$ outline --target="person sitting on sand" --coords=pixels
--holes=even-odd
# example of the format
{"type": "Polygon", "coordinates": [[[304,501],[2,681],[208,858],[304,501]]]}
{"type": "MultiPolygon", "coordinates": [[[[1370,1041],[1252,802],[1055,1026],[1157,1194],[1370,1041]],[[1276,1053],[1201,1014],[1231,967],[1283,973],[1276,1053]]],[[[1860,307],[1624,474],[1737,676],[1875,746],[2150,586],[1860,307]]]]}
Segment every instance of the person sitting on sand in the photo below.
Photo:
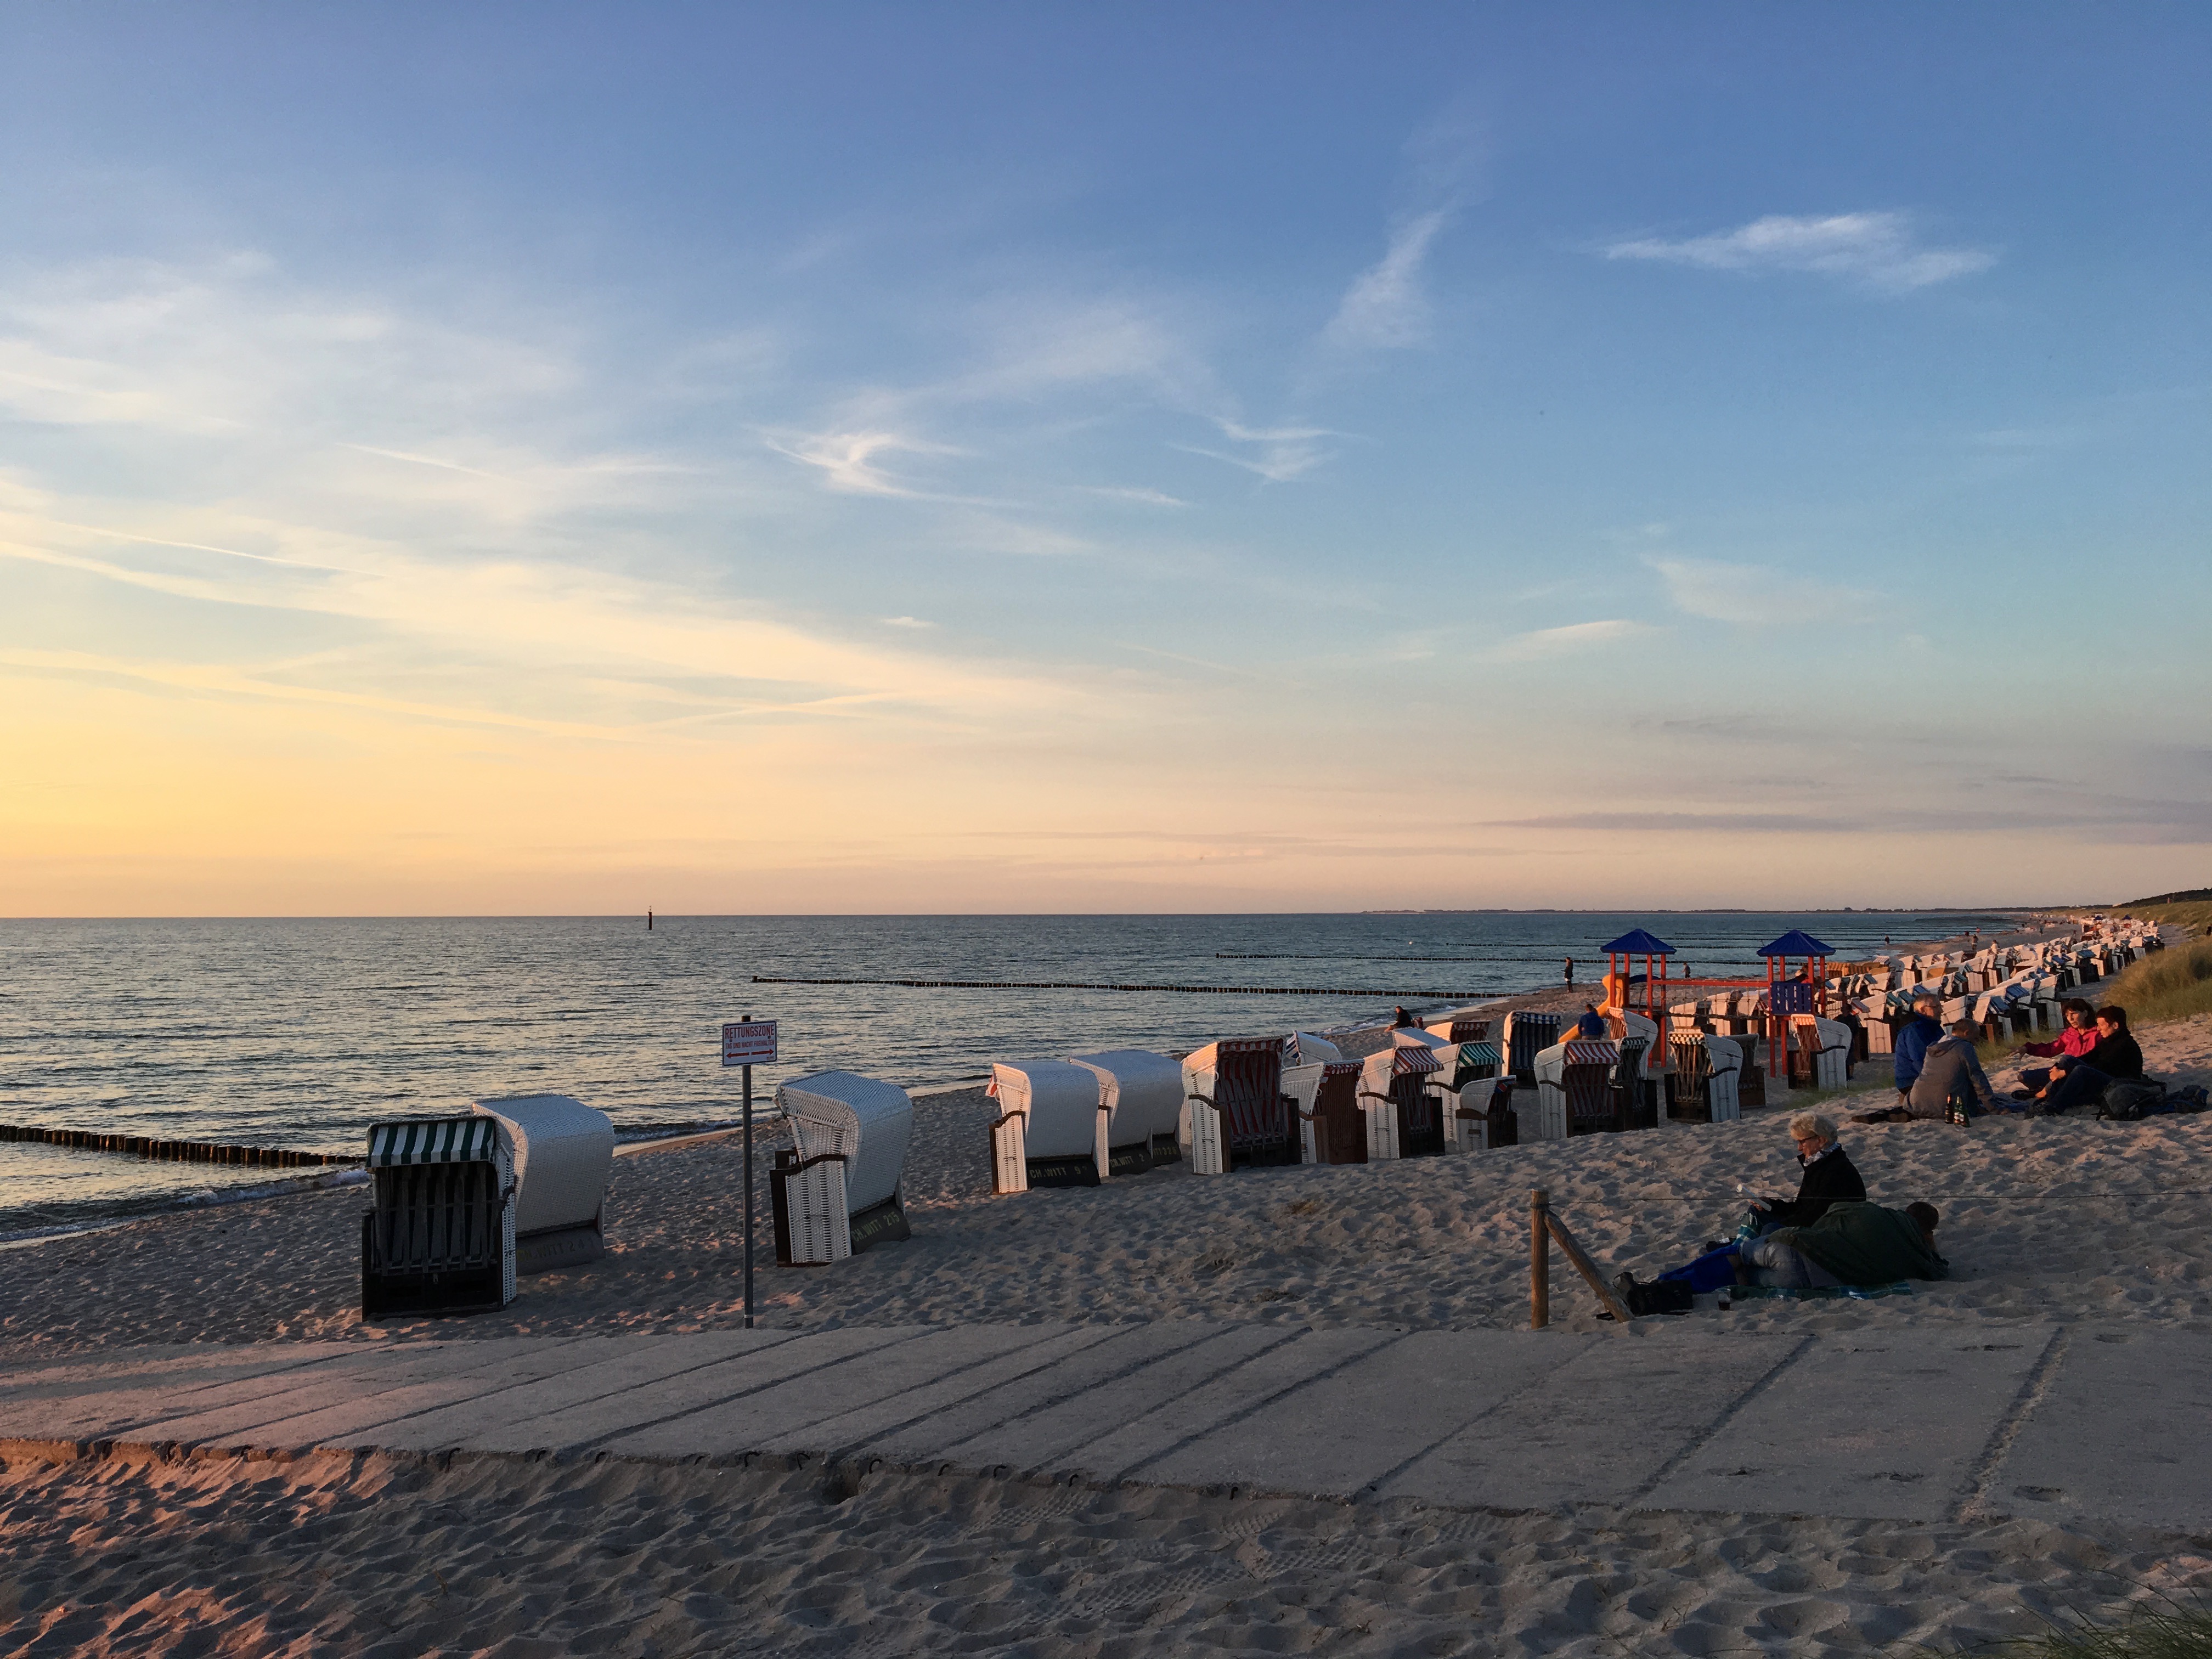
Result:
{"type": "Polygon", "coordinates": [[[1899,1212],[1865,1202],[1839,1202],[1809,1225],[1782,1228],[1743,1246],[1738,1256],[1738,1282],[1794,1288],[1881,1285],[1909,1279],[1933,1280],[1946,1277],[1948,1265],[1935,1249],[1935,1235],[1941,1216],[1933,1206],[1917,1201],[1899,1212]]]}
{"type": "Polygon", "coordinates": [[[1568,1034],[1569,1040],[1603,1041],[1610,1036],[1610,1029],[1607,1021],[1600,1013],[1595,1004],[1586,1002],[1583,1012],[1568,1034]]]}
{"type": "Polygon", "coordinates": [[[1923,988],[1913,996],[1913,1018],[1899,1030],[1894,1039],[1893,1078],[1899,1096],[1898,1109],[1904,1109],[1923,1063],[1928,1049],[1945,1036],[1940,1020],[1942,1001],[1936,992],[1923,988]]]}
{"type": "Polygon", "coordinates": [[[2109,1083],[2121,1079],[2136,1080],[2144,1077],[2142,1049],[2128,1030],[2125,1009],[2114,1004],[2096,1009],[2095,1017],[2098,1041],[2083,1056],[2059,1058],[2055,1063],[2053,1076],[2032,1099],[2041,1103],[2042,1111],[2056,1115],[2098,1100],[2109,1083]]]}
{"type": "Polygon", "coordinates": [[[1761,1233],[1787,1226],[1803,1226],[1816,1221],[1838,1202],[1866,1200],[1865,1182],[1840,1145],[1837,1124],[1824,1115],[1808,1112],[1794,1115],[1788,1125],[1802,1171],[1799,1193],[1795,1200],[1752,1200],[1750,1207],[1759,1213],[1761,1233]]]}
{"type": "MultiPolygon", "coordinates": [[[[2093,1007],[2087,1000],[2077,997],[2063,1000],[2060,1006],[2065,1026],[2056,1042],[2023,1045],[2021,1053],[2039,1058],[2082,1058],[2094,1047],[2098,1039],[2093,1007]]],[[[2055,1067],[2024,1067],[2020,1074],[2021,1086],[2012,1095],[2015,1100],[2030,1099],[2051,1080],[2055,1067]]]]}
{"type": "Polygon", "coordinates": [[[1979,1061],[1975,1042],[1980,1029],[1972,1019],[1962,1018],[1952,1024],[1948,1033],[1929,1049],[1903,1108],[1911,1118],[1937,1121],[1947,1119],[1954,1102],[1964,1103],[1971,1113],[2014,1109],[2001,1103],[1979,1061]]]}

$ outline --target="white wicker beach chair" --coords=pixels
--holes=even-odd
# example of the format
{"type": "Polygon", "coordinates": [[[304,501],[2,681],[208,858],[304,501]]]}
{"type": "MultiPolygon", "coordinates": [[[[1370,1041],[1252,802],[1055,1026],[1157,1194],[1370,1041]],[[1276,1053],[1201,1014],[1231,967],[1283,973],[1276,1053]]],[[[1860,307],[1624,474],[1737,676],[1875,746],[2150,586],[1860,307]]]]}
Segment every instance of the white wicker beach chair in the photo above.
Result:
{"type": "Polygon", "coordinates": [[[1299,1127],[1303,1162],[1310,1164],[1350,1164],[1367,1162],[1367,1135],[1358,1093],[1364,1065],[1359,1061],[1319,1061],[1285,1069],[1282,1079],[1283,1091],[1292,1104],[1299,1127]]]}
{"type": "Polygon", "coordinates": [[[1566,1139],[1571,1133],[1620,1127],[1612,1079],[1620,1055],[1619,1046],[1609,1040],[1571,1039],[1541,1051],[1535,1059],[1537,1139],[1566,1139]]]}
{"type": "Polygon", "coordinates": [[[788,1265],[811,1265],[842,1260],[875,1243],[911,1237],[899,1198],[899,1182],[912,1131],[913,1106],[906,1091],[887,1082],[841,1071],[829,1071],[788,1080],[776,1088],[775,1105],[792,1125],[794,1149],[779,1152],[770,1182],[779,1261],[788,1265]]]}
{"type": "Polygon", "coordinates": [[[612,1169],[614,1131],[609,1116],[566,1096],[538,1095],[483,1099],[473,1103],[474,1113],[491,1119],[512,1158],[517,1191],[514,1204],[516,1271],[525,1274],[578,1266],[598,1259],[604,1252],[604,1203],[612,1169]]]}
{"type": "Polygon", "coordinates": [[[1069,1061],[1042,1059],[994,1063],[987,1093],[999,1103],[1000,1112],[992,1129],[994,1191],[1014,1194],[1035,1188],[1097,1185],[1102,1176],[1097,1154],[1100,1121],[1100,1078],[1096,1069],[1069,1061]],[[1019,1144],[1019,1169],[1015,1169],[1014,1147],[1019,1144]]]}
{"type": "Polygon", "coordinates": [[[1846,1085],[1850,1077],[1850,1059],[1853,1043],[1851,1030],[1842,1023],[1817,1016],[1802,1014],[1791,1017],[1791,1036],[1809,1059],[1809,1086],[1817,1089],[1838,1089],[1846,1085]],[[1810,1031],[1813,1040],[1808,1043],[1802,1034],[1810,1031]]]}
{"type": "Polygon", "coordinates": [[[1182,1064],[1185,1099],[1180,1115],[1179,1139],[1188,1150],[1193,1174],[1218,1174],[1255,1164],[1295,1163],[1299,1151],[1288,1100],[1281,1092],[1282,1042],[1280,1038],[1224,1039],[1193,1052],[1182,1064]]]}
{"type": "Polygon", "coordinates": [[[1365,1058],[1358,1097],[1365,1115],[1370,1162],[1439,1154],[1443,1151],[1443,1127],[1441,1104],[1427,1091],[1427,1079],[1440,1068],[1437,1049],[1426,1042],[1401,1042],[1365,1058]]]}
{"type": "Polygon", "coordinates": [[[1117,1050],[1073,1056],[1071,1063],[1091,1071],[1097,1079],[1097,1127],[1094,1154],[1100,1179],[1144,1172],[1158,1163],[1173,1163],[1179,1158],[1176,1133],[1183,1097],[1180,1064],[1166,1056],[1145,1051],[1117,1050]]]}
{"type": "Polygon", "coordinates": [[[489,1117],[471,1115],[375,1122],[368,1130],[367,1164],[373,1182],[373,1203],[362,1216],[362,1318],[375,1322],[388,1316],[459,1313],[504,1307],[514,1299],[516,1266],[514,1166],[511,1154],[489,1117]]]}

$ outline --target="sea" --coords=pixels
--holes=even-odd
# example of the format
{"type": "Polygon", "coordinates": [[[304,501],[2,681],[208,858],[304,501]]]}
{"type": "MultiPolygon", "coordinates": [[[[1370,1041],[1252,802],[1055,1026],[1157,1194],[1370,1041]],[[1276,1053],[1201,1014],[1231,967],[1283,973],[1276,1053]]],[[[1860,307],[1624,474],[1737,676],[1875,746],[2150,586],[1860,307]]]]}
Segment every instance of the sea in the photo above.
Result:
{"type": "MultiPolygon", "coordinates": [[[[779,1080],[821,1069],[847,1068],[919,1089],[979,1080],[993,1061],[1129,1048],[1180,1052],[1223,1036],[1330,1028],[1559,986],[1569,956],[1583,984],[1598,980],[1605,941],[1643,926],[1679,948],[1674,972],[1721,976],[1760,972],[1756,947],[1795,927],[1854,958],[2007,920],[1966,912],[1612,913],[1543,911],[1218,915],[789,917],[567,918],[0,921],[0,1123],[325,1152],[359,1150],[372,1121],[464,1111],[477,1097],[550,1091],[581,1098],[631,1137],[729,1121],[739,1113],[741,1073],[720,1064],[719,1025],[745,1017],[779,1024],[779,1060],[753,1070],[757,1100],[766,1109],[779,1080]]],[[[271,1172],[0,1141],[0,1243],[268,1185],[271,1172]]]]}

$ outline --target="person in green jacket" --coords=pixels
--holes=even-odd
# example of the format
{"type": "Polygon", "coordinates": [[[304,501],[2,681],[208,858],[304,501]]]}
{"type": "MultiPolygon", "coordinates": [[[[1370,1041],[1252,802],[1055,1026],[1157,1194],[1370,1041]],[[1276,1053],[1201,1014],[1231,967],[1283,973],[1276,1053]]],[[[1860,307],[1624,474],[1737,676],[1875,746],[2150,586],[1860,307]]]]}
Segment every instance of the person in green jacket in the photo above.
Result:
{"type": "Polygon", "coordinates": [[[1939,1279],[1947,1276],[1948,1263],[1936,1250],[1935,1236],[1940,1216],[1934,1206],[1917,1201],[1899,1211],[1862,1201],[1836,1203],[1815,1221],[1802,1226],[1781,1228],[1741,1248],[1738,1275],[1752,1283],[1792,1288],[1886,1285],[1909,1279],[1939,1279]]]}

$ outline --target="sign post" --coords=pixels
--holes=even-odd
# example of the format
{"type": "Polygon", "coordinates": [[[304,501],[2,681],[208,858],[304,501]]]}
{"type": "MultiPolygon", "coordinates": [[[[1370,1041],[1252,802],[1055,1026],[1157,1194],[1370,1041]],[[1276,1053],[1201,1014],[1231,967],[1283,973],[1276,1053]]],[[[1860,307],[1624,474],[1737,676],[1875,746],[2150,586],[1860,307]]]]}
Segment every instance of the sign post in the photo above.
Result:
{"type": "Polygon", "coordinates": [[[744,1134],[744,1179],[745,1189],[745,1225],[744,1258],[744,1328],[754,1327],[754,1241],[756,1206],[754,1182],[752,1090],[752,1066],[755,1062],[773,1063],[777,1060],[777,1022],[754,1022],[748,1014],[740,1021],[721,1025],[721,1062],[724,1067],[741,1066],[744,1134]]]}

